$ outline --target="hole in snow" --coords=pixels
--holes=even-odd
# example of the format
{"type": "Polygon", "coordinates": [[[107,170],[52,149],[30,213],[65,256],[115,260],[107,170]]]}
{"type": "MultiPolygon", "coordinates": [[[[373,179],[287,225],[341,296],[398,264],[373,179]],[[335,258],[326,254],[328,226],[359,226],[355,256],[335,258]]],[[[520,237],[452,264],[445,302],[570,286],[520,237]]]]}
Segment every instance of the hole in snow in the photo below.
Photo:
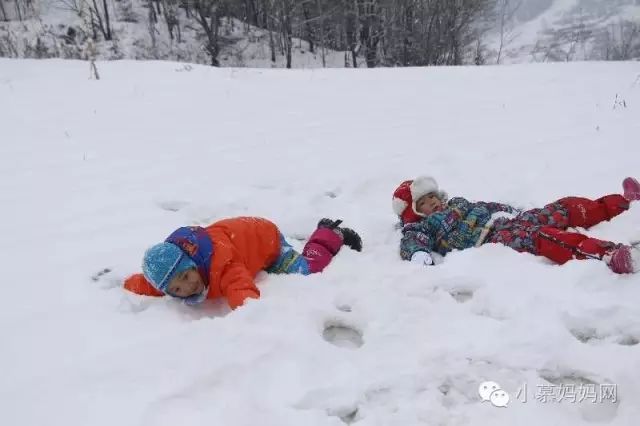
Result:
{"type": "Polygon", "coordinates": [[[338,347],[354,349],[362,346],[364,342],[361,332],[350,326],[339,323],[331,322],[326,324],[323,333],[323,338],[328,342],[338,347]]]}
{"type": "Polygon", "coordinates": [[[346,304],[342,304],[337,306],[337,309],[343,312],[352,312],[352,307],[346,304]]]}
{"type": "Polygon", "coordinates": [[[167,211],[176,212],[188,205],[188,203],[183,201],[161,201],[156,204],[160,207],[160,208],[167,211]]]}
{"type": "Polygon", "coordinates": [[[339,416],[340,420],[346,424],[349,425],[355,422],[357,414],[358,414],[358,410],[357,408],[352,411],[344,415],[339,416]]]}
{"type": "Polygon", "coordinates": [[[344,406],[337,408],[331,408],[327,410],[327,414],[330,416],[339,418],[344,424],[350,425],[354,423],[358,414],[358,406],[353,406],[347,405],[349,406],[344,406]]]}
{"type": "Polygon", "coordinates": [[[335,199],[337,197],[337,193],[333,191],[327,191],[325,192],[325,196],[327,196],[329,198],[335,199]]]}
{"type": "Polygon", "coordinates": [[[583,343],[587,343],[592,340],[599,339],[596,332],[595,328],[588,328],[578,329],[574,328],[569,330],[572,335],[578,340],[583,343]]]}
{"type": "Polygon", "coordinates": [[[297,234],[291,234],[286,237],[288,239],[293,239],[301,242],[305,242],[308,238],[308,235],[299,234],[295,233],[297,234]]]}
{"type": "Polygon", "coordinates": [[[612,381],[602,378],[596,380],[586,377],[584,373],[576,371],[564,371],[566,372],[545,370],[538,373],[542,378],[555,385],[556,389],[552,391],[554,394],[549,396],[548,401],[560,401],[560,398],[565,398],[578,404],[578,410],[582,419],[588,422],[599,423],[610,423],[617,415],[619,403],[617,387],[612,381]]]}
{"type": "Polygon", "coordinates": [[[444,396],[448,395],[451,389],[451,385],[450,384],[445,382],[446,383],[442,383],[438,388],[438,389],[444,396]]]}
{"type": "Polygon", "coordinates": [[[567,385],[569,384],[585,386],[586,385],[592,386],[593,385],[598,385],[598,383],[586,377],[578,372],[559,372],[544,370],[540,372],[539,371],[540,377],[553,384],[559,386],[567,385]]]}
{"type": "Polygon", "coordinates": [[[633,336],[623,336],[617,340],[617,343],[621,345],[630,346],[639,345],[640,341],[639,339],[633,336]]]}
{"type": "Polygon", "coordinates": [[[572,335],[578,340],[583,343],[587,343],[596,341],[600,341],[606,339],[610,342],[613,342],[625,346],[634,346],[640,344],[640,339],[634,336],[630,335],[613,336],[609,335],[598,335],[597,331],[593,328],[589,328],[577,329],[574,328],[569,330],[572,335]]]}
{"type": "Polygon", "coordinates": [[[96,282],[100,280],[102,276],[103,276],[111,272],[111,269],[109,268],[104,268],[96,273],[91,277],[92,281],[96,282]]]}
{"type": "Polygon", "coordinates": [[[468,301],[472,298],[474,294],[473,290],[459,289],[455,290],[452,290],[448,293],[459,303],[463,303],[468,301]]]}

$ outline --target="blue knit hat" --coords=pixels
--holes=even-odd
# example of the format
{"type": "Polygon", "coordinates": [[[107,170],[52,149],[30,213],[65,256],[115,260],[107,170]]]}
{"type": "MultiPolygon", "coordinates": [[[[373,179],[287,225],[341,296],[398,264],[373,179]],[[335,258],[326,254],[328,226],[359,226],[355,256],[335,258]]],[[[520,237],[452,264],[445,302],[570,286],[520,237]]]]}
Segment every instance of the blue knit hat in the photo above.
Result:
{"type": "Polygon", "coordinates": [[[166,294],[168,285],[174,276],[190,268],[196,268],[196,263],[180,249],[177,245],[167,242],[163,242],[155,245],[147,250],[144,256],[142,268],[145,278],[158,290],[166,294]]]}

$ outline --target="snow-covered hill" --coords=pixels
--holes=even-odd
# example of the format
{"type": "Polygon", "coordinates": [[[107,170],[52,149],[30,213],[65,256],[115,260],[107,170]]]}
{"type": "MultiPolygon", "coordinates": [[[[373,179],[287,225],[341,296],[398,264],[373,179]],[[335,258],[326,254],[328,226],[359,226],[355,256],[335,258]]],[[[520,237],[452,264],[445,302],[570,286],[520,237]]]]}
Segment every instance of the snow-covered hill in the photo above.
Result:
{"type": "MultiPolygon", "coordinates": [[[[623,60],[640,59],[640,3],[636,0],[496,0],[496,14],[485,18],[481,26],[487,28],[480,39],[481,55],[486,64],[502,63],[557,62],[584,60],[623,60]]],[[[112,41],[105,41],[101,35],[96,46],[98,59],[155,59],[207,64],[211,61],[206,49],[206,38],[197,23],[187,17],[184,9],[175,7],[177,27],[170,32],[159,2],[136,0],[107,0],[114,36],[112,41]],[[158,11],[148,5],[156,3],[158,11]]],[[[85,20],[70,5],[81,4],[74,0],[31,0],[32,7],[19,22],[12,0],[2,0],[5,12],[12,21],[0,23],[0,56],[9,57],[84,59],[90,50],[86,43],[92,32],[84,11],[85,20]]],[[[229,18],[224,18],[221,23],[219,64],[223,66],[243,67],[280,68],[286,65],[283,40],[277,27],[272,32],[229,18]]],[[[352,67],[351,53],[323,49],[317,45],[312,50],[308,41],[294,38],[292,50],[292,68],[352,67]]],[[[360,67],[365,65],[363,47],[357,46],[357,60],[360,67]]],[[[299,24],[294,35],[304,36],[303,25],[299,24]]],[[[382,58],[383,43],[379,47],[378,57],[382,58]]]]}
{"type": "Polygon", "coordinates": [[[493,35],[489,37],[490,45],[497,50],[503,40],[503,51],[500,63],[508,63],[589,60],[620,60],[625,48],[631,50],[628,59],[640,59],[640,2],[636,0],[498,0],[498,17],[493,35]],[[501,16],[507,17],[502,26],[501,16]]]}
{"type": "MultiPolygon", "coordinates": [[[[149,2],[140,0],[108,0],[114,39],[106,42],[102,36],[95,46],[97,58],[105,60],[133,59],[140,60],[168,60],[192,63],[209,64],[211,60],[205,48],[206,40],[198,24],[187,21],[184,10],[176,9],[179,30],[174,30],[172,38],[161,14],[150,15],[149,2]]],[[[0,57],[85,59],[90,49],[87,44],[90,35],[89,26],[77,13],[69,9],[74,0],[33,0],[34,11],[22,21],[16,19],[6,22],[0,21],[0,57]]],[[[246,24],[236,19],[224,17],[221,21],[219,62],[221,66],[234,67],[282,68],[287,65],[282,39],[276,30],[270,38],[269,31],[246,24]],[[272,58],[272,40],[275,54],[272,58]]],[[[311,52],[309,42],[293,37],[292,52],[292,68],[344,67],[347,62],[351,68],[349,57],[346,53],[320,48],[311,52]]],[[[7,7],[7,13],[15,19],[15,12],[7,7]]]]}
{"type": "MultiPolygon", "coordinates": [[[[28,426],[235,425],[563,425],[602,424],[634,426],[640,414],[640,276],[615,276],[599,261],[574,261],[562,267],[495,245],[450,254],[441,265],[426,269],[398,259],[399,234],[391,207],[391,192],[402,179],[431,173],[450,194],[533,207],[569,194],[593,197],[619,191],[622,177],[640,174],[640,72],[637,63],[552,64],[502,67],[295,71],[219,69],[164,62],[99,62],[101,80],[89,80],[85,61],[0,60],[0,174],[2,297],[0,304],[0,424],[28,426]],[[324,274],[312,276],[258,276],[262,298],[230,313],[222,302],[191,309],[170,300],[139,297],[122,291],[121,278],[139,270],[143,250],[182,224],[202,224],[233,215],[260,215],[272,219],[299,248],[322,216],[339,217],[362,234],[366,245],[362,254],[343,249],[324,274]],[[481,402],[477,387],[486,380],[497,381],[512,397],[506,409],[481,402]],[[593,393],[605,389],[615,392],[616,402],[593,393]],[[94,281],[90,278],[105,267],[113,271],[94,281]]],[[[640,204],[589,233],[625,243],[640,236],[640,204]]]]}

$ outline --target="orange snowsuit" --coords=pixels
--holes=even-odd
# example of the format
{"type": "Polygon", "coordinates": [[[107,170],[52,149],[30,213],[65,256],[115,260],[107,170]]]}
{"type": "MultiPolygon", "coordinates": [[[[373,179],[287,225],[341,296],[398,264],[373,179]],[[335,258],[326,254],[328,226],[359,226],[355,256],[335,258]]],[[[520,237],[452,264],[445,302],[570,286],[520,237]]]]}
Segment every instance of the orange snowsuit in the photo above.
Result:
{"type": "MultiPolygon", "coordinates": [[[[210,270],[207,300],[225,296],[232,310],[242,305],[247,298],[259,299],[260,293],[254,282],[254,278],[258,272],[267,268],[278,258],[281,249],[280,234],[275,224],[263,218],[245,217],[240,217],[218,221],[205,228],[207,234],[211,237],[214,247],[210,270]]],[[[154,288],[145,278],[142,274],[134,274],[125,280],[124,288],[138,294],[154,296],[163,296],[164,294],[154,288]]]]}

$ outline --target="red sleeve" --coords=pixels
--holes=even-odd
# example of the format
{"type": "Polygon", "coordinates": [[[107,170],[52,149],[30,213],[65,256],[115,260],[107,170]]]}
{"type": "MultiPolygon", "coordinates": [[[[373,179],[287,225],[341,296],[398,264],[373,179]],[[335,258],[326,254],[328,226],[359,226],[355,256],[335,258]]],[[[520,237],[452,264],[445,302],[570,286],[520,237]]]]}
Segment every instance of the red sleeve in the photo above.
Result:
{"type": "Polygon", "coordinates": [[[124,284],[124,288],[129,291],[138,294],[142,295],[157,296],[163,296],[164,294],[153,287],[145,278],[143,274],[134,274],[126,279],[124,284]]]}
{"type": "Polygon", "coordinates": [[[227,266],[221,278],[221,287],[222,293],[227,299],[229,305],[233,310],[242,305],[247,298],[259,299],[260,293],[254,282],[253,278],[247,268],[242,263],[234,262],[227,266]]]}

